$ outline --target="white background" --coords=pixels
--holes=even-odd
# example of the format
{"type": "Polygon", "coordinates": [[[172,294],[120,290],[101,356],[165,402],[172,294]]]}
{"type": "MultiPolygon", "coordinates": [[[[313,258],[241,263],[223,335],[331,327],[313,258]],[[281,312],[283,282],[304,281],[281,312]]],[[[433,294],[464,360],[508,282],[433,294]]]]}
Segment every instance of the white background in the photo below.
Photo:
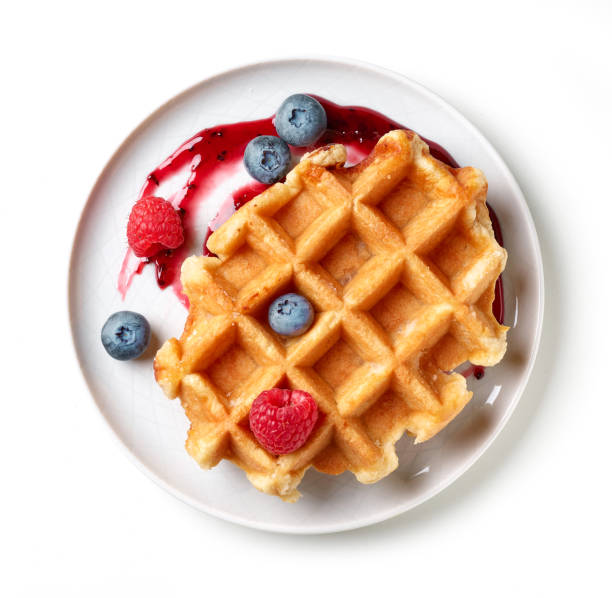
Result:
{"type": "Polygon", "coordinates": [[[58,596],[303,595],[340,593],[355,596],[416,595],[491,596],[610,595],[611,473],[611,274],[612,4],[606,1],[546,2],[319,2],[131,2],[11,3],[0,16],[0,171],[2,178],[2,414],[0,418],[0,596],[58,596]],[[371,528],[329,536],[291,537],[244,529],[196,512],[156,487],[130,464],[94,410],[72,352],[66,305],[67,268],[72,236],[89,190],[110,155],[136,125],[169,97],[213,73],[253,60],[307,53],[342,55],[369,61],[399,71],[431,88],[465,114],[497,148],[519,181],[534,216],[544,255],[547,301],[542,345],[534,374],[512,419],[487,454],[453,486],[412,512],[371,528]]]}

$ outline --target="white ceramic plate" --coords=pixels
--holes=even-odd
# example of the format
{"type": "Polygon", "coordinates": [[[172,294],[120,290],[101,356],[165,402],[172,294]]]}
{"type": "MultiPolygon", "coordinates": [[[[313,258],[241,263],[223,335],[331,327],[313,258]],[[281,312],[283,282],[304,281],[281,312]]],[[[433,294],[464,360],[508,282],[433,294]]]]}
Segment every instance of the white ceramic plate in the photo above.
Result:
{"type": "Polygon", "coordinates": [[[126,140],[111,159],[91,192],[76,234],[70,268],[69,303],[74,342],[81,368],[100,412],[140,469],[171,493],[202,511],[248,526],[289,533],[319,533],[350,529],[381,521],[408,510],[436,494],[465,472],[483,453],[502,428],[518,402],[534,362],[540,335],[543,310],[543,271],[537,236],[523,195],[504,162],[482,135],[459,113],[434,94],[405,77],[370,65],[345,60],[293,59],[252,65],[209,78],[171,100],[142,123],[126,140]],[[482,380],[468,379],[475,396],[457,419],[432,440],[416,447],[407,435],[397,444],[400,468],[379,483],[368,486],[359,484],[350,473],[331,477],[309,470],[300,487],[303,497],[293,505],[255,491],[239,468],[224,462],[211,471],[202,471],[183,449],[188,423],[179,402],[166,399],[153,379],[151,355],[164,339],[181,333],[186,313],[170,289],[160,292],[150,271],[136,278],[123,302],[115,286],[126,246],[125,227],[129,211],[147,174],[189,137],[204,127],[271,116],[286,96],[298,92],[315,93],[338,103],[371,107],[446,147],[460,164],[479,166],[489,180],[489,201],[498,213],[509,258],[505,274],[506,323],[510,326],[508,352],[501,364],[488,370],[482,380]],[[141,312],[150,320],[155,336],[148,357],[131,362],[116,362],[105,353],[100,341],[100,328],[109,314],[122,308],[141,312]]]}

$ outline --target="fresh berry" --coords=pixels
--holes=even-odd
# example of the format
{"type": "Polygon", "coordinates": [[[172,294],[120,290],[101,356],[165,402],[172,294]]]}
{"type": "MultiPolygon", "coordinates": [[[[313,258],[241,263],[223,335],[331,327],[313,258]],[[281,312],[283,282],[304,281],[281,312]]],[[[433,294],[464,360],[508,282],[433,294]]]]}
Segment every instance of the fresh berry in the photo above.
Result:
{"type": "Polygon", "coordinates": [[[268,312],[268,319],[270,327],[276,332],[284,336],[297,336],[303,334],[311,326],[314,316],[314,311],[312,306],[306,298],[296,293],[291,293],[280,296],[271,303],[268,312]]]}
{"type": "Polygon", "coordinates": [[[274,122],[277,134],[290,145],[301,147],[314,144],[324,132],[327,126],[327,118],[324,108],[316,99],[304,94],[294,94],[284,101],[276,113],[274,122]]]}
{"type": "Polygon", "coordinates": [[[268,135],[261,135],[251,140],[246,147],[244,154],[244,164],[250,175],[258,181],[267,184],[272,184],[280,180],[286,175],[290,168],[290,161],[291,157],[289,148],[283,140],[277,137],[268,135]]]}
{"type": "Polygon", "coordinates": [[[138,313],[130,311],[121,311],[113,314],[108,318],[101,331],[101,339],[105,349],[110,356],[118,360],[129,360],[139,357],[146,349],[148,345],[150,337],[150,327],[148,322],[145,317],[138,313]]]}
{"type": "Polygon", "coordinates": [[[313,429],[318,418],[318,407],[311,395],[305,391],[274,388],[263,392],[253,401],[250,411],[249,420],[251,430],[260,444],[268,451],[277,455],[290,453],[298,449],[305,444],[313,429]]]}
{"type": "Polygon", "coordinates": [[[184,241],[183,229],[181,219],[178,213],[169,202],[162,198],[152,196],[139,199],[133,207],[128,220],[127,231],[128,242],[137,257],[151,257],[163,249],[173,249],[179,247],[184,241]]]}

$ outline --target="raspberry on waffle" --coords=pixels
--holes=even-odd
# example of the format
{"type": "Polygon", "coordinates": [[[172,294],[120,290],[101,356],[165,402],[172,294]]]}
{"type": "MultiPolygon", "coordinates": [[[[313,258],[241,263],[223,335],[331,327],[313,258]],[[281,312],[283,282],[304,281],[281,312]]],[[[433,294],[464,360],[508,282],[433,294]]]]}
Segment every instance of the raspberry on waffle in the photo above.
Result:
{"type": "Polygon", "coordinates": [[[471,398],[464,376],[451,371],[465,361],[490,367],[505,355],[507,328],[496,321],[492,313],[495,281],[505,267],[506,253],[495,241],[486,204],[487,182],[476,168],[453,169],[431,157],[427,145],[412,131],[395,130],[382,137],[366,161],[346,169],[346,149],[341,145],[326,146],[306,155],[282,183],[275,184],[243,207],[210,237],[207,247],[219,257],[191,257],[183,263],[181,280],[191,305],[182,338],[168,340],[155,356],[155,378],[169,398],[179,397],[191,423],[186,444],[189,454],[204,468],[214,467],[222,458],[235,462],[258,489],[292,502],[299,498],[298,485],[309,466],[333,475],[349,470],[363,483],[376,482],[398,467],[394,444],[405,431],[421,443],[435,435],[451,421],[471,398]],[[257,441],[248,425],[250,405],[261,392],[275,387],[305,390],[316,400],[321,416],[305,444],[295,452],[278,456],[267,452],[257,441]],[[316,312],[313,325],[303,336],[286,339],[269,328],[265,311],[272,300],[290,290],[308,297],[316,312]]]}

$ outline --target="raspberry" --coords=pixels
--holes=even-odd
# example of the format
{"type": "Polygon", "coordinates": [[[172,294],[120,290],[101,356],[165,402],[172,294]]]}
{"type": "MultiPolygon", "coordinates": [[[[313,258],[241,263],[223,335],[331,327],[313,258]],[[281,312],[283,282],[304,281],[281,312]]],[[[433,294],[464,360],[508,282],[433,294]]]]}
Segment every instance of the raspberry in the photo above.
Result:
{"type": "Polygon", "coordinates": [[[293,452],[305,444],[314,427],[319,415],[317,404],[310,394],[304,391],[281,389],[274,388],[263,392],[253,401],[250,411],[249,420],[251,430],[259,442],[265,449],[274,454],[285,454],[293,452]]]}
{"type": "Polygon", "coordinates": [[[137,257],[151,257],[163,249],[173,249],[179,247],[184,241],[182,222],[180,217],[169,202],[162,198],[151,196],[137,201],[133,207],[129,217],[127,228],[127,236],[129,245],[137,257]]]}

